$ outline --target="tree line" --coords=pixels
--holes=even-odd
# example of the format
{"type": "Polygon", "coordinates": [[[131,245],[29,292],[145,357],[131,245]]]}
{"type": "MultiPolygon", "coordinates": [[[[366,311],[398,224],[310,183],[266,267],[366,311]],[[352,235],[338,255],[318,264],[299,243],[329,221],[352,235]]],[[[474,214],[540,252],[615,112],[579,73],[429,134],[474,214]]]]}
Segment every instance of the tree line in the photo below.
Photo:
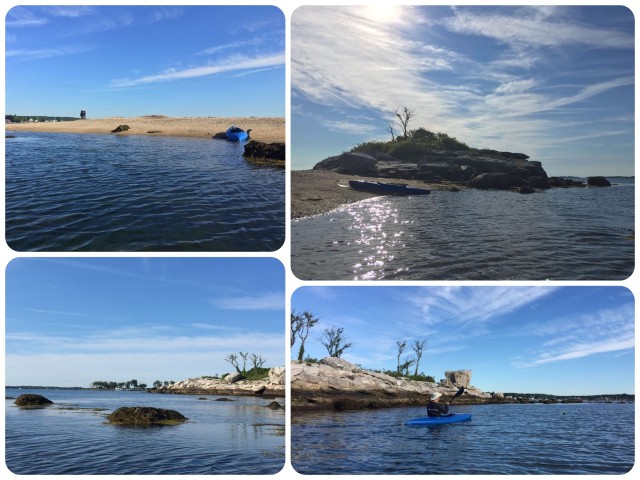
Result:
{"type": "Polygon", "coordinates": [[[76,117],[46,116],[42,116],[38,115],[34,116],[28,116],[18,115],[12,114],[14,115],[5,115],[5,120],[8,120],[13,123],[21,123],[28,122],[31,120],[40,122],[53,121],[59,121],[57,122],[66,121],[73,121],[79,119],[76,117]]]}
{"type": "Polygon", "coordinates": [[[246,380],[256,380],[264,378],[268,376],[269,368],[264,368],[263,366],[266,361],[260,354],[239,351],[238,354],[232,353],[225,357],[225,361],[231,364],[235,368],[236,372],[242,375],[246,380]],[[250,362],[251,367],[247,369],[248,362],[250,362]]]}
{"type": "MultiPolygon", "coordinates": [[[[413,380],[418,380],[435,382],[434,377],[426,375],[419,370],[426,344],[426,339],[416,339],[411,346],[414,356],[408,355],[403,356],[409,346],[405,339],[396,341],[397,353],[397,361],[396,370],[376,370],[394,377],[407,377],[413,380]]],[[[293,351],[294,344],[299,343],[297,358],[298,362],[307,361],[317,361],[305,354],[305,344],[313,327],[317,325],[320,320],[317,316],[307,310],[297,314],[294,310],[291,314],[291,333],[290,344],[293,351]]],[[[344,334],[344,327],[329,327],[324,329],[320,338],[320,342],[325,348],[329,356],[340,358],[345,351],[353,346],[353,343],[348,341],[344,334]]]]}

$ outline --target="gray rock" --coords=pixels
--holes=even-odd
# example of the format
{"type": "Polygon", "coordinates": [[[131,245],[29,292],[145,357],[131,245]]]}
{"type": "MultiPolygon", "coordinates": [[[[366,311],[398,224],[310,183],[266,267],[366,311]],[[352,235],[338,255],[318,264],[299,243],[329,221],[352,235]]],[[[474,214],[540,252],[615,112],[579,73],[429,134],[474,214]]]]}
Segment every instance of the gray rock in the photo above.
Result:
{"type": "Polygon", "coordinates": [[[483,173],[471,179],[470,185],[471,187],[481,189],[509,189],[515,186],[515,183],[511,175],[504,173],[483,173]]]}
{"type": "Polygon", "coordinates": [[[604,177],[600,176],[596,176],[594,177],[588,177],[587,180],[587,184],[590,186],[611,186],[611,183],[604,177]]]}
{"type": "Polygon", "coordinates": [[[166,424],[181,423],[188,419],[181,414],[174,410],[161,409],[152,407],[122,407],[107,416],[107,420],[111,423],[122,425],[136,425],[145,426],[157,424],[166,424]]]}
{"type": "Polygon", "coordinates": [[[42,406],[55,403],[45,397],[37,394],[21,394],[13,403],[19,406],[42,406]]]}
{"type": "Polygon", "coordinates": [[[226,383],[230,384],[235,383],[243,379],[243,375],[239,372],[234,372],[236,373],[231,373],[227,374],[224,379],[226,383]]]}
{"type": "Polygon", "coordinates": [[[328,158],[315,165],[312,169],[328,170],[332,170],[338,173],[356,175],[369,176],[373,176],[377,175],[377,159],[365,153],[344,153],[344,154],[328,158]]]}

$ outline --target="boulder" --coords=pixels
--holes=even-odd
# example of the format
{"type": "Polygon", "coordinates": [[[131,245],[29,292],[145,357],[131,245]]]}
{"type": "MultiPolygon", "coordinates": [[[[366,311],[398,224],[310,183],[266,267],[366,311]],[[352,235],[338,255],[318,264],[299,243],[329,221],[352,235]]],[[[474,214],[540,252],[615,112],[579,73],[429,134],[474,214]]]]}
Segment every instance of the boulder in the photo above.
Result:
{"type": "Polygon", "coordinates": [[[600,176],[596,176],[594,177],[588,177],[587,180],[587,185],[592,186],[611,186],[611,183],[604,177],[600,176]]]}
{"type": "Polygon", "coordinates": [[[14,403],[19,406],[40,406],[53,404],[53,402],[45,397],[37,394],[22,394],[16,399],[14,403]]]}
{"type": "Polygon", "coordinates": [[[262,158],[274,160],[285,160],[285,144],[281,142],[266,143],[252,140],[245,145],[243,156],[251,158],[262,158]]]}
{"type": "Polygon", "coordinates": [[[284,409],[284,407],[276,401],[273,401],[267,405],[267,408],[269,408],[273,410],[284,409]]]}
{"type": "Polygon", "coordinates": [[[243,375],[239,372],[234,372],[236,373],[230,373],[226,375],[224,379],[226,383],[230,384],[235,383],[243,379],[243,375]]]}
{"type": "Polygon", "coordinates": [[[274,367],[269,370],[269,383],[276,385],[285,385],[285,373],[286,371],[284,367],[274,367]]]}
{"type": "Polygon", "coordinates": [[[464,387],[466,388],[470,386],[472,373],[471,370],[458,370],[454,371],[445,371],[445,379],[441,380],[441,385],[458,388],[460,387],[464,387]]]}
{"type": "Polygon", "coordinates": [[[127,131],[131,128],[127,125],[120,125],[110,132],[112,133],[117,133],[127,131]]]}
{"type": "Polygon", "coordinates": [[[518,185],[516,185],[511,175],[504,173],[483,173],[471,179],[470,185],[471,187],[481,189],[500,189],[507,190],[518,185]]]}
{"type": "Polygon", "coordinates": [[[535,191],[532,187],[528,185],[526,185],[519,187],[517,190],[518,193],[525,194],[530,194],[535,192],[535,191]]]}
{"type": "Polygon", "coordinates": [[[585,186],[584,182],[571,179],[564,178],[558,177],[549,177],[549,183],[550,187],[559,187],[563,188],[572,187],[583,187],[585,186]]]}
{"type": "Polygon", "coordinates": [[[174,410],[163,409],[151,407],[121,407],[116,410],[107,416],[107,420],[111,423],[122,425],[140,425],[144,426],[158,424],[172,424],[187,421],[186,417],[174,410]]]}
{"type": "Polygon", "coordinates": [[[338,173],[365,176],[376,176],[378,172],[376,167],[377,159],[365,153],[345,153],[340,155],[328,158],[315,165],[312,169],[327,170],[331,170],[338,173]]]}

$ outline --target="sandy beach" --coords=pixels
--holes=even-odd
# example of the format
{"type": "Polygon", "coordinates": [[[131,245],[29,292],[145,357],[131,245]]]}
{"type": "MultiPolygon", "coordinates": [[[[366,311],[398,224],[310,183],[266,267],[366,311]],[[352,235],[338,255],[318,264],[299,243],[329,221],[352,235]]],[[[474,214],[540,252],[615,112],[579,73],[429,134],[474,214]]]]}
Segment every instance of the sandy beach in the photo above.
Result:
{"type": "MultiPolygon", "coordinates": [[[[389,181],[400,181],[414,187],[425,188],[433,190],[450,190],[455,185],[449,184],[427,184],[422,181],[394,179],[376,179],[340,174],[332,171],[322,170],[300,170],[291,172],[291,213],[292,219],[305,217],[327,213],[343,205],[354,203],[377,195],[354,190],[348,187],[349,180],[358,179],[389,181]]],[[[459,186],[455,187],[464,188],[459,186]]]]}
{"type": "Polygon", "coordinates": [[[61,133],[94,134],[108,134],[120,125],[128,125],[131,129],[117,135],[148,135],[202,138],[211,138],[217,134],[225,132],[229,126],[236,125],[246,130],[251,129],[251,138],[257,141],[266,142],[285,142],[285,119],[278,117],[242,117],[234,118],[212,117],[169,117],[162,115],[149,115],[138,117],[114,117],[73,121],[11,124],[6,125],[6,132],[15,131],[27,131],[61,133]]]}

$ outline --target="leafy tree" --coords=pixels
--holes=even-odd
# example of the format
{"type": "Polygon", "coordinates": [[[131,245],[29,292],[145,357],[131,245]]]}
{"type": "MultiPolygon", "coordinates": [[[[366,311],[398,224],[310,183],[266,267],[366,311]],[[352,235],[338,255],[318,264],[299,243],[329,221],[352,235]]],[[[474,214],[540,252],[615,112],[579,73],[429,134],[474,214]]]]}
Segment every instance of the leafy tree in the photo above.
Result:
{"type": "MultiPolygon", "coordinates": [[[[294,312],[291,313],[292,336],[294,331],[295,331],[301,343],[298,353],[298,361],[302,362],[304,357],[304,346],[311,328],[319,322],[319,318],[315,317],[312,313],[305,311],[301,315],[294,312]]],[[[292,346],[294,341],[292,338],[292,346]]]]}
{"type": "Polygon", "coordinates": [[[159,380],[157,380],[153,382],[153,387],[156,388],[160,388],[162,386],[162,382],[159,380]]]}
{"type": "Polygon", "coordinates": [[[330,356],[339,358],[345,350],[351,347],[353,343],[348,343],[343,335],[344,330],[341,326],[340,328],[331,327],[324,330],[321,342],[328,352],[330,356]]]}

